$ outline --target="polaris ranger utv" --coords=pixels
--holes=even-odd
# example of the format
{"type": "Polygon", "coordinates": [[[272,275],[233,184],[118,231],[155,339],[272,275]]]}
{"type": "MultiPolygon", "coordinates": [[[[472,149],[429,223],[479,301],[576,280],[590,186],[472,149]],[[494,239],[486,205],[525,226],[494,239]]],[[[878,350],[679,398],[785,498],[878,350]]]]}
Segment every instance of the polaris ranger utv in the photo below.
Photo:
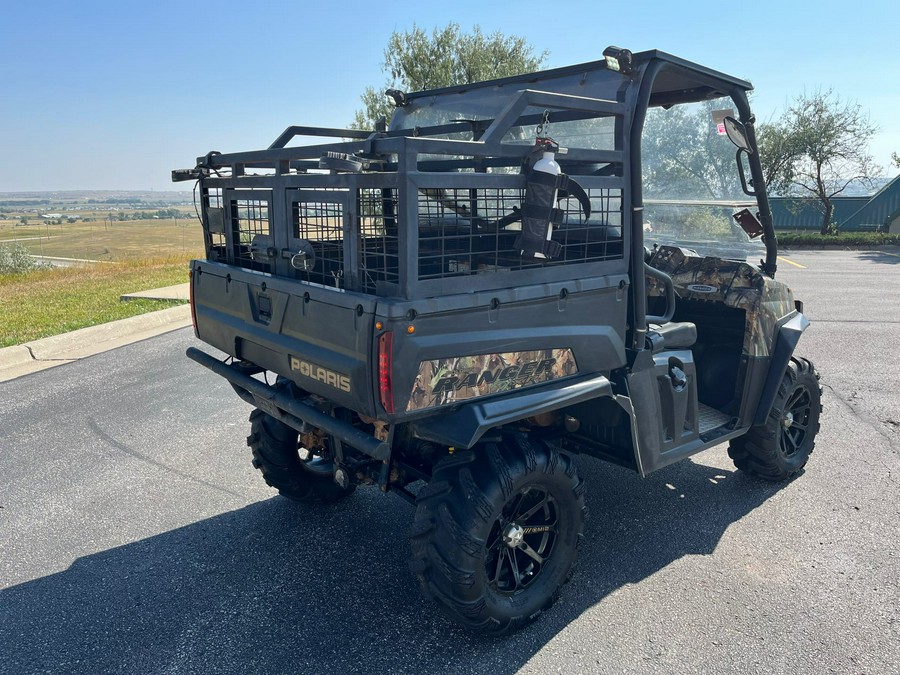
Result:
{"type": "Polygon", "coordinates": [[[772,480],[786,480],[804,469],[819,426],[821,392],[814,367],[792,353],[808,322],[787,286],[775,280],[777,249],[747,95],[751,84],[659,51],[635,52],[610,47],[600,61],[502,79],[415,93],[388,90],[396,106],[391,121],[372,132],[290,126],[267,150],[203,156],[194,169],[173,171],[173,180],[196,180],[207,257],[190,265],[195,336],[227,355],[226,360],[191,347],[187,356],[228,380],[239,396],[253,406],[248,441],[255,466],[279,493],[302,502],[332,503],[367,483],[415,504],[411,565],[422,591],[461,625],[484,633],[508,633],[539,616],[570,577],[583,533],[586,493],[574,459],[580,455],[605,459],[644,475],[723,442],[738,469],[772,480]],[[326,138],[321,144],[289,147],[297,136],[326,138]]]}

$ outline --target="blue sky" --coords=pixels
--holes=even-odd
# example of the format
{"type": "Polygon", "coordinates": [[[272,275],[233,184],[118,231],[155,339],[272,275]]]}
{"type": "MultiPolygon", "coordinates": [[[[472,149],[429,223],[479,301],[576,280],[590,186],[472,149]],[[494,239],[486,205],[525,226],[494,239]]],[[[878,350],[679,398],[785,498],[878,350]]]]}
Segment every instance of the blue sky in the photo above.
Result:
{"type": "Polygon", "coordinates": [[[192,166],[196,157],[214,149],[223,152],[264,148],[289,124],[344,126],[350,122],[365,85],[383,85],[382,53],[391,31],[409,29],[414,21],[427,28],[457,20],[465,30],[478,23],[484,31],[523,35],[539,50],[549,49],[548,67],[596,60],[610,43],[636,50],[660,49],[746,79],[755,85],[754,109],[760,120],[772,119],[796,94],[830,88],[862,106],[881,129],[869,148],[889,176],[898,172],[889,166],[891,151],[900,151],[900,129],[896,112],[900,104],[900,2],[662,2],[497,2],[458,0],[397,4],[366,2],[168,2],[54,2],[5,0],[0,33],[0,192],[87,189],[184,189],[169,182],[170,169],[192,166]]]}

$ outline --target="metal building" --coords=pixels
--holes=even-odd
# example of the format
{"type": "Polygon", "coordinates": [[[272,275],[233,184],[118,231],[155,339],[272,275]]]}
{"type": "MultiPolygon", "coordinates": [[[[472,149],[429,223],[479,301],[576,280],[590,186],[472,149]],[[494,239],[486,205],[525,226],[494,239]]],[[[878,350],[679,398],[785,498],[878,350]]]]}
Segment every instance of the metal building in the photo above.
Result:
{"type": "MultiPolygon", "coordinates": [[[[880,231],[900,234],[900,176],[897,176],[872,196],[837,197],[833,199],[834,209],[831,222],[842,231],[880,231]]],[[[775,227],[779,230],[820,230],[823,215],[818,200],[789,197],[771,197],[770,201],[775,227]]]]}

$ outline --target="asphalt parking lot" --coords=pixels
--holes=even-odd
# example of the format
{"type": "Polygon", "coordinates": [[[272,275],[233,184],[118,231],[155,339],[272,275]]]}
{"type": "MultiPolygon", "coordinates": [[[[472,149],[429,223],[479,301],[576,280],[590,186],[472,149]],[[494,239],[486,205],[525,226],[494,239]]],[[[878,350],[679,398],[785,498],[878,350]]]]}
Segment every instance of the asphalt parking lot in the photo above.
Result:
{"type": "Polygon", "coordinates": [[[0,673],[478,673],[735,672],[762,673],[900,673],[900,358],[900,251],[784,252],[778,277],[788,281],[813,322],[797,349],[822,372],[825,411],[816,449],[805,473],[785,485],[770,485],[735,472],[722,446],[643,478],[588,458],[579,459],[591,513],[579,566],[557,605],[539,621],[512,637],[487,640],[462,632],[419,597],[406,563],[412,508],[397,498],[365,489],[327,509],[298,505],[274,495],[251,467],[245,441],[249,409],[224,382],[182,356],[195,341],[188,328],[0,385],[0,673]]]}

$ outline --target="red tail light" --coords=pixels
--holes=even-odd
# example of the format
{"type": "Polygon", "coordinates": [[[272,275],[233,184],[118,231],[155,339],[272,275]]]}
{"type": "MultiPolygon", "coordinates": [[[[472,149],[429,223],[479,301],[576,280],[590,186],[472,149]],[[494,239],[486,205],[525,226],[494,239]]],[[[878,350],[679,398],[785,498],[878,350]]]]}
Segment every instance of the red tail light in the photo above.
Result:
{"type": "Polygon", "coordinates": [[[378,364],[379,390],[380,402],[387,413],[394,414],[394,403],[392,381],[393,347],[393,332],[387,332],[378,337],[378,364]]]}

